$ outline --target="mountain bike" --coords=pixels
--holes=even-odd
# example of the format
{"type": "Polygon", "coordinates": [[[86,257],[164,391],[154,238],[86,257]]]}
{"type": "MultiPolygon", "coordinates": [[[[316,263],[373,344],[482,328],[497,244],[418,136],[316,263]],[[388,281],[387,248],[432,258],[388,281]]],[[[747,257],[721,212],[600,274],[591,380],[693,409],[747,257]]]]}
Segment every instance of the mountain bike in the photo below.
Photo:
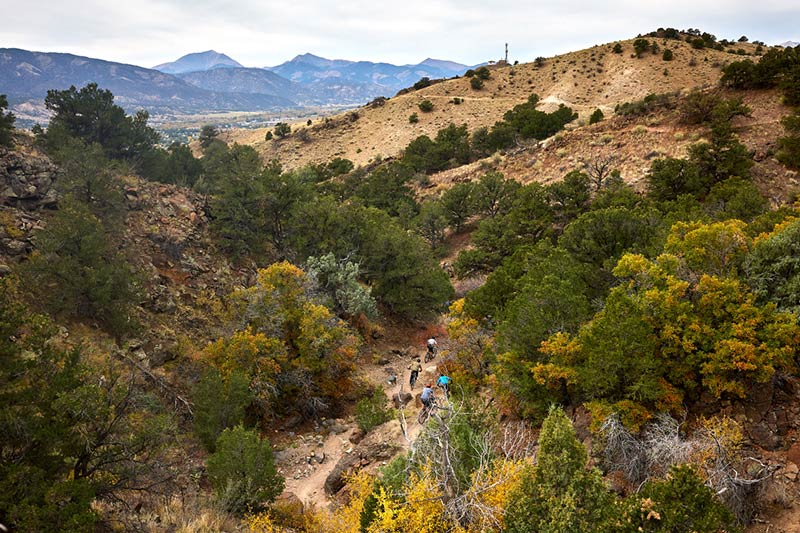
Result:
{"type": "Polygon", "coordinates": [[[446,407],[440,404],[437,397],[435,395],[431,401],[429,406],[423,406],[418,415],[417,420],[420,425],[424,424],[428,420],[435,410],[449,410],[449,407],[446,407]]]}
{"type": "Polygon", "coordinates": [[[424,360],[426,363],[429,362],[435,358],[437,351],[437,346],[435,345],[428,345],[424,360]]]}

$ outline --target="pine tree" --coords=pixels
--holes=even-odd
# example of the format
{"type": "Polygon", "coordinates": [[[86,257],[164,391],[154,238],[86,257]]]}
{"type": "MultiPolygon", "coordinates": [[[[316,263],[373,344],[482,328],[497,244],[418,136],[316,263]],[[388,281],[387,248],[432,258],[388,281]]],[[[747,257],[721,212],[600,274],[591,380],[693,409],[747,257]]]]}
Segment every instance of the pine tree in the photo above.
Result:
{"type": "Polygon", "coordinates": [[[586,468],[587,452],[581,443],[577,440],[572,424],[560,408],[553,407],[543,424],[539,440],[540,446],[537,464],[524,473],[520,487],[512,494],[506,513],[506,533],[519,533],[535,531],[542,533],[573,532],[613,532],[612,519],[615,511],[613,495],[605,485],[599,470],[586,468]]]}

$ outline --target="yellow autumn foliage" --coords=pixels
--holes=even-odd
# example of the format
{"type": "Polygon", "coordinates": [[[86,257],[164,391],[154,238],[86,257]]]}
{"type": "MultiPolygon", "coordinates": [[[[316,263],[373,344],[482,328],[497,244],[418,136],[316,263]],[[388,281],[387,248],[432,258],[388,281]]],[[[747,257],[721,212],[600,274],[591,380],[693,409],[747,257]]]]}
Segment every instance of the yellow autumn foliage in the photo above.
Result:
{"type": "Polygon", "coordinates": [[[473,475],[471,485],[466,495],[468,501],[473,502],[470,507],[475,510],[472,520],[466,529],[467,533],[492,533],[502,531],[505,527],[504,515],[512,493],[520,484],[524,469],[533,464],[532,457],[518,460],[506,459],[498,459],[493,462],[490,468],[476,471],[473,475]]]}
{"type": "Polygon", "coordinates": [[[442,494],[431,473],[430,468],[425,466],[419,474],[413,473],[406,490],[405,501],[401,502],[396,500],[385,491],[383,487],[379,487],[376,494],[378,503],[375,519],[368,529],[369,533],[438,533],[446,531],[459,532],[446,518],[444,505],[442,499],[442,494]]]}
{"type": "Polygon", "coordinates": [[[331,511],[321,510],[314,512],[309,517],[309,530],[318,533],[360,533],[360,521],[365,501],[373,491],[375,479],[374,475],[365,471],[360,471],[346,478],[349,495],[348,503],[331,511]]]}
{"type": "Polygon", "coordinates": [[[461,298],[450,305],[446,328],[449,340],[447,353],[442,355],[454,362],[448,370],[459,382],[471,381],[477,386],[483,378],[486,370],[484,364],[494,347],[494,336],[480,324],[478,320],[468,315],[464,312],[465,299],[461,298]]]}

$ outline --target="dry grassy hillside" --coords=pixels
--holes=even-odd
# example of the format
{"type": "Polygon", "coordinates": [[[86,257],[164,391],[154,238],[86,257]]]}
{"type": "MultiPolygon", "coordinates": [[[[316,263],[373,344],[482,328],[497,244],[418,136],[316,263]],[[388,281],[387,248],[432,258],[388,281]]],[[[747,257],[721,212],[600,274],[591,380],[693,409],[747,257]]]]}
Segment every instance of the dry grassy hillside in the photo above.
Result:
{"type": "MultiPolygon", "coordinates": [[[[717,84],[722,66],[741,57],[710,49],[696,50],[684,41],[656,39],[662,51],[669,48],[674,54],[673,61],[664,61],[661,54],[644,53],[639,59],[633,56],[633,40],[620,41],[624,51],[619,55],[611,52],[615,42],[546,59],[539,68],[534,63],[492,67],[492,77],[481,90],[472,90],[468,78],[453,79],[389,99],[381,106],[364,106],[357,111],[318,121],[310,126],[302,123],[292,124],[293,134],[286,139],[265,141],[266,129],[229,131],[223,136],[223,140],[254,146],[265,160],[276,158],[287,168],[295,168],[311,162],[324,162],[336,157],[344,157],[361,166],[376,158],[396,155],[412,140],[423,133],[431,136],[450,123],[467,124],[471,132],[481,126],[491,126],[515,105],[525,101],[532,92],[538,94],[543,102],[539,109],[549,111],[563,103],[575,109],[583,121],[598,107],[608,116],[618,103],[639,99],[650,93],[660,93],[717,84]],[[426,98],[434,103],[434,111],[422,113],[417,105],[426,98]],[[412,125],[407,119],[415,111],[420,121],[412,125]],[[465,99],[459,106],[451,102],[454,96],[465,99]]],[[[740,42],[737,46],[751,52],[755,45],[740,42]]]]}
{"type": "MultiPolygon", "coordinates": [[[[573,170],[590,170],[593,165],[608,162],[608,170],[618,169],[625,181],[641,191],[644,186],[644,179],[653,159],[667,157],[683,158],[687,156],[687,148],[709,134],[707,128],[697,125],[686,125],[681,123],[678,110],[668,110],[633,118],[613,116],[592,126],[573,127],[541,143],[531,142],[509,152],[433,175],[427,187],[418,191],[421,197],[435,196],[458,182],[476,180],[490,168],[524,183],[532,182],[549,183],[562,179],[565,174],[573,170]]],[[[755,161],[753,179],[765,195],[776,205],[784,204],[790,196],[800,190],[800,179],[797,172],[789,169],[775,160],[776,139],[784,133],[779,119],[791,111],[781,103],[780,93],[772,91],[734,92],[726,93],[727,97],[741,97],[752,110],[751,117],[739,117],[734,120],[735,132],[752,153],[755,161]]]]}

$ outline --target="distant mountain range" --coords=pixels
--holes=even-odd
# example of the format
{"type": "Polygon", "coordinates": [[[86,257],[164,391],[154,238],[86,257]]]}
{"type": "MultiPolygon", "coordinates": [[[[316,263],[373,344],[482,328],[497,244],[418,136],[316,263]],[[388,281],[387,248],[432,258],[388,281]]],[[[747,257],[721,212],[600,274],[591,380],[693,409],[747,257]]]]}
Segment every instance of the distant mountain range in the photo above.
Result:
{"type": "Polygon", "coordinates": [[[178,78],[196,87],[211,91],[244,93],[249,94],[270,94],[289,99],[296,98],[298,93],[301,89],[300,85],[290,81],[272,72],[258,68],[238,68],[223,67],[175,74],[178,78]]]}
{"type": "Polygon", "coordinates": [[[212,50],[204,52],[192,53],[184,56],[173,62],[165,63],[152,67],[155,70],[170,74],[179,74],[198,71],[204,71],[222,68],[242,68],[242,65],[225,54],[221,54],[212,50]]]}
{"type": "Polygon", "coordinates": [[[800,46],[800,42],[791,41],[787,41],[777,45],[786,48],[791,47],[795,47],[800,46]]]}
{"type": "Polygon", "coordinates": [[[390,96],[402,89],[410,86],[423,77],[435,78],[448,78],[462,74],[470,67],[455,62],[431,59],[427,59],[419,64],[402,66],[364,61],[332,60],[310,54],[303,54],[274,67],[255,68],[235,67],[239,63],[225,55],[210,51],[186,56],[176,61],[155,67],[163,72],[181,71],[176,74],[188,83],[207,90],[273,94],[292,99],[301,105],[360,104],[379,96],[390,96]],[[227,58],[223,64],[220,58],[227,58]]]}
{"type": "Polygon", "coordinates": [[[165,114],[183,114],[214,110],[219,111],[274,111],[298,106],[293,100],[276,94],[208,90],[191,84],[175,76],[146,68],[67,54],[33,52],[17,49],[0,48],[0,94],[7,94],[10,103],[15,110],[22,109],[21,116],[41,120],[46,119],[43,101],[49,89],[65,89],[71,86],[81,87],[91,82],[97,83],[101,88],[110,90],[115,96],[115,101],[130,112],[144,108],[152,113],[165,114]]]}
{"type": "Polygon", "coordinates": [[[48,89],[65,89],[72,85],[80,87],[92,82],[113,92],[117,103],[131,112],[142,107],[154,114],[182,114],[218,111],[274,111],[315,105],[360,105],[379,96],[391,96],[422,78],[448,78],[462,74],[468,67],[454,62],[428,59],[416,65],[401,66],[363,61],[330,60],[306,53],[275,67],[265,68],[247,68],[226,55],[213,51],[190,54],[151,69],[68,54],[35,52],[10,48],[0,48],[0,94],[7,94],[10,104],[20,117],[30,120],[47,120],[43,102],[48,89]]]}
{"type": "Polygon", "coordinates": [[[450,61],[427,59],[419,64],[399,66],[387,63],[377,63],[366,61],[331,60],[310,54],[303,54],[277,66],[265,68],[295,82],[305,85],[324,84],[334,80],[339,84],[361,84],[364,90],[375,96],[390,96],[402,89],[410,86],[423,77],[434,79],[441,78],[449,78],[461,75],[471,67],[450,61]]]}

